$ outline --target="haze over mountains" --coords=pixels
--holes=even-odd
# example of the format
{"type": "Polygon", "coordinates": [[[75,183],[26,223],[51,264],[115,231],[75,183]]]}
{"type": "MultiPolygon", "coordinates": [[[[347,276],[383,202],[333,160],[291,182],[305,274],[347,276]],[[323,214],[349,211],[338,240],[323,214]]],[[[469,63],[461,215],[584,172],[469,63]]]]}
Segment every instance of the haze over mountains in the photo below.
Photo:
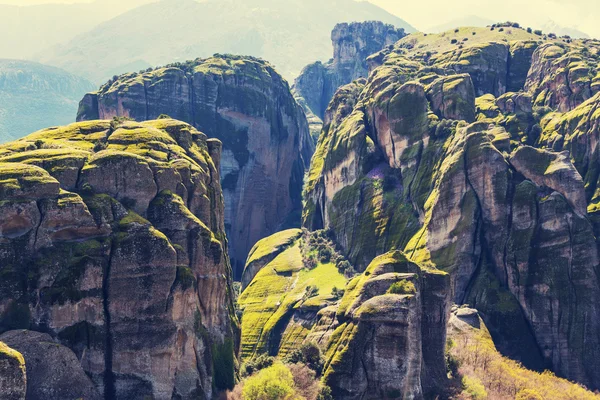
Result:
{"type": "Polygon", "coordinates": [[[330,33],[335,23],[347,21],[381,20],[411,32],[415,29],[399,18],[367,2],[356,2],[352,0],[341,0],[330,2],[315,0],[294,0],[285,2],[270,0],[211,0],[200,2],[193,0],[163,0],[136,8],[100,25],[57,49],[43,52],[40,61],[78,73],[97,82],[116,74],[165,63],[209,56],[215,53],[240,53],[264,58],[269,61],[288,79],[298,74],[303,66],[316,59],[328,59],[331,53],[330,33]],[[169,26],[169,29],[157,30],[156,26],[169,26]]]}
{"type": "Polygon", "coordinates": [[[94,85],[89,81],[57,68],[28,61],[0,59],[0,143],[17,139],[48,125],[55,125],[66,124],[73,121],[73,116],[77,109],[79,99],[85,92],[93,89],[94,85]]]}

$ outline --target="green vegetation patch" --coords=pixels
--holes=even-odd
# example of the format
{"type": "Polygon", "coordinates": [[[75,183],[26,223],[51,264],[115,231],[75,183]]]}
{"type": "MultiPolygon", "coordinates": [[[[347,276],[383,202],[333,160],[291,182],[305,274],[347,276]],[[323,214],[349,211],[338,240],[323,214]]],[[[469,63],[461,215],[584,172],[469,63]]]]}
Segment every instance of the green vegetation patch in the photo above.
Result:
{"type": "MultiPolygon", "coordinates": [[[[271,339],[285,329],[286,319],[293,310],[307,302],[318,308],[327,305],[332,296],[331,292],[334,287],[341,288],[345,287],[346,279],[333,262],[319,263],[312,269],[308,269],[303,261],[303,255],[298,239],[294,244],[279,254],[268,264],[260,270],[250,284],[239,297],[239,306],[243,310],[242,323],[241,354],[245,360],[268,351],[271,339]]],[[[294,335],[285,337],[280,349],[294,347],[286,345],[285,340],[292,340],[296,343],[301,343],[309,331],[299,331],[294,335]]]]}

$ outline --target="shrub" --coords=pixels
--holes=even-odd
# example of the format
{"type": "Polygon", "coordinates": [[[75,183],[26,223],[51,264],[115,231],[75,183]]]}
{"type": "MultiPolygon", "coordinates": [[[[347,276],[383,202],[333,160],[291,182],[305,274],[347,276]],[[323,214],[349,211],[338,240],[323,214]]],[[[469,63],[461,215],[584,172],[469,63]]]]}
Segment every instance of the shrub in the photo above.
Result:
{"type": "Polygon", "coordinates": [[[534,33],[535,35],[542,36],[543,32],[540,30],[535,30],[534,33]]]}
{"type": "Polygon", "coordinates": [[[332,256],[332,252],[330,248],[324,246],[319,248],[319,260],[320,262],[325,264],[330,262],[332,256]]]}
{"type": "Polygon", "coordinates": [[[536,391],[532,389],[521,389],[517,394],[515,398],[515,400],[544,400],[542,396],[536,391]]]}
{"type": "Polygon", "coordinates": [[[308,300],[310,298],[315,297],[317,296],[319,292],[319,288],[316,286],[310,285],[305,288],[305,292],[302,299],[304,301],[308,300]]]}
{"type": "Polygon", "coordinates": [[[285,362],[293,364],[301,363],[305,365],[312,370],[319,376],[321,374],[324,363],[324,361],[321,350],[316,344],[308,342],[310,343],[305,343],[299,348],[294,350],[287,355],[285,359],[285,362]]]}
{"type": "Polygon", "coordinates": [[[480,400],[487,399],[488,394],[483,385],[477,378],[473,378],[466,376],[462,380],[464,391],[469,395],[470,395],[473,400],[480,400]]]}
{"type": "Polygon", "coordinates": [[[456,39],[452,39],[451,42],[451,44],[455,44],[459,41],[456,39]]]}
{"type": "Polygon", "coordinates": [[[171,119],[171,117],[169,115],[165,114],[160,114],[157,119],[171,119]]]}
{"type": "Polygon", "coordinates": [[[30,310],[28,304],[20,304],[14,301],[8,305],[8,306],[3,316],[0,320],[0,333],[11,330],[22,329],[29,329],[30,325],[31,315],[30,310]]]}
{"type": "Polygon", "coordinates": [[[319,392],[319,382],[316,378],[316,373],[303,363],[294,363],[287,366],[292,374],[296,391],[303,399],[316,399],[319,392]]]}
{"type": "Polygon", "coordinates": [[[503,32],[504,30],[504,28],[500,28],[499,31],[499,32],[503,32]]]}
{"type": "Polygon", "coordinates": [[[242,372],[241,370],[243,376],[248,376],[273,365],[275,361],[275,358],[267,355],[268,354],[262,354],[255,359],[245,363],[242,367],[242,372]]]}
{"type": "Polygon", "coordinates": [[[345,292],[345,290],[343,289],[338,289],[338,288],[334,286],[331,293],[334,297],[335,299],[339,299],[342,298],[345,292]]]}
{"type": "Polygon", "coordinates": [[[248,378],[244,383],[242,391],[244,400],[280,400],[292,398],[296,395],[293,376],[289,369],[281,363],[277,363],[248,378]]]}
{"type": "Polygon", "coordinates": [[[413,283],[407,280],[401,280],[393,283],[390,287],[387,292],[389,294],[398,294],[403,295],[410,294],[414,294],[416,293],[416,289],[413,283]]]}
{"type": "Polygon", "coordinates": [[[531,34],[533,32],[532,28],[528,27],[527,30],[527,32],[531,34]]]}
{"type": "Polygon", "coordinates": [[[457,30],[456,28],[454,32],[456,33],[460,32],[459,31],[458,27],[457,30]]]}
{"type": "Polygon", "coordinates": [[[316,400],[333,400],[332,392],[330,387],[328,386],[322,386],[317,396],[316,400]]]}

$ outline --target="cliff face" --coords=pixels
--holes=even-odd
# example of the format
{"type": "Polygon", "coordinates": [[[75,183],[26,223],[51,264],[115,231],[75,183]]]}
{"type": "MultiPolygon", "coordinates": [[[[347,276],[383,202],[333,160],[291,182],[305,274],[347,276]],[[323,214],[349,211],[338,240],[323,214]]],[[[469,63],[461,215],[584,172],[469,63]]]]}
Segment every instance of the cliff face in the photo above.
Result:
{"type": "Polygon", "coordinates": [[[283,357],[303,343],[313,342],[320,346],[326,356],[322,381],[330,386],[335,399],[430,398],[442,392],[446,379],[444,355],[446,323],[450,298],[450,278],[448,274],[421,266],[409,261],[403,253],[397,251],[375,258],[364,273],[347,282],[352,273],[346,260],[336,250],[335,244],[322,231],[310,233],[299,230],[288,230],[264,239],[254,247],[244,273],[244,290],[239,299],[239,304],[242,311],[242,358],[249,359],[262,353],[283,357]],[[310,261],[317,254],[318,261],[310,261]]]}
{"type": "Polygon", "coordinates": [[[349,284],[337,310],[337,317],[340,323],[332,334],[327,353],[327,360],[323,379],[332,389],[335,399],[432,398],[443,388],[446,380],[444,353],[446,338],[445,331],[450,291],[449,276],[441,271],[428,270],[410,262],[402,252],[390,252],[374,259],[363,275],[353,279],[349,284]]]}
{"type": "Polygon", "coordinates": [[[23,330],[6,332],[0,336],[0,341],[11,347],[22,356],[23,366],[26,371],[26,381],[24,393],[22,399],[82,398],[83,399],[98,400],[102,399],[89,377],[85,373],[75,354],[68,348],[57,343],[47,334],[23,330]]]}
{"type": "Polygon", "coordinates": [[[599,44],[562,39],[544,43],[520,28],[505,32],[465,28],[439,35],[412,35],[368,59],[373,69],[366,82],[360,80],[338,90],[330,105],[305,188],[306,204],[303,215],[305,228],[330,230],[350,262],[361,272],[375,257],[392,249],[402,249],[411,262],[450,273],[453,302],[475,306],[481,313],[499,349],[533,368],[551,368],[558,374],[596,388],[600,385],[597,369],[598,327],[600,287],[596,278],[600,263],[596,243],[598,228],[596,213],[598,175],[595,160],[597,88],[590,77],[598,71],[590,56],[577,59],[576,54],[597,54],[599,44]],[[572,60],[565,68],[582,74],[583,78],[565,81],[564,59],[572,60]],[[562,50],[548,55],[550,45],[562,50]]]}
{"type": "Polygon", "coordinates": [[[327,63],[316,62],[305,67],[296,80],[293,88],[295,95],[303,107],[311,125],[311,133],[317,138],[321,129],[324,116],[329,103],[338,88],[360,78],[367,78],[368,72],[367,57],[394,43],[406,35],[403,29],[396,29],[394,26],[377,21],[345,23],[336,25],[332,32],[331,37],[334,50],[333,58],[327,63]]]}
{"type": "Polygon", "coordinates": [[[214,387],[222,389],[233,385],[233,339],[229,293],[230,275],[224,225],[224,206],[218,170],[221,143],[204,135],[188,124],[170,119],[142,122],[96,121],[46,129],[0,147],[0,209],[4,217],[0,223],[0,260],[2,279],[0,286],[0,330],[31,329],[43,332],[73,350],[83,369],[102,396],[134,399],[149,396],[157,399],[211,397],[214,387]]]}
{"type": "Polygon", "coordinates": [[[156,118],[163,114],[189,123],[212,138],[218,138],[224,144],[220,165],[226,210],[225,224],[229,240],[232,263],[239,277],[249,251],[258,240],[288,226],[299,225],[302,179],[315,147],[309,136],[307,121],[302,111],[293,98],[287,83],[268,63],[257,59],[231,56],[217,56],[212,58],[174,65],[140,74],[128,74],[106,84],[96,93],[89,93],[81,102],[77,120],[107,119],[116,116],[123,116],[142,121],[156,118]]]}
{"type": "Polygon", "coordinates": [[[27,382],[26,373],[25,362],[21,353],[11,348],[4,343],[0,341],[0,389],[4,397],[8,400],[24,400],[26,393],[26,386],[27,382]]]}

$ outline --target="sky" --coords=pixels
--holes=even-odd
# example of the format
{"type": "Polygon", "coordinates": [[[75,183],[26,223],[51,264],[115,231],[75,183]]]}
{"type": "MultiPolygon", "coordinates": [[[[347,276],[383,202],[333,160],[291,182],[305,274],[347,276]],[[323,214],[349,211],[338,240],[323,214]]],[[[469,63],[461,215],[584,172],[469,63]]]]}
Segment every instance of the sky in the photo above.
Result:
{"type": "MultiPolygon", "coordinates": [[[[539,27],[551,21],[566,27],[579,29],[595,37],[600,37],[600,9],[598,5],[598,0],[417,0],[370,0],[372,2],[404,19],[419,29],[423,30],[468,15],[474,15],[495,21],[514,20],[526,26],[539,27]]],[[[0,4],[29,5],[47,3],[83,3],[91,0],[0,0],[0,4]]],[[[120,0],[124,3],[133,0],[120,0]]]]}

